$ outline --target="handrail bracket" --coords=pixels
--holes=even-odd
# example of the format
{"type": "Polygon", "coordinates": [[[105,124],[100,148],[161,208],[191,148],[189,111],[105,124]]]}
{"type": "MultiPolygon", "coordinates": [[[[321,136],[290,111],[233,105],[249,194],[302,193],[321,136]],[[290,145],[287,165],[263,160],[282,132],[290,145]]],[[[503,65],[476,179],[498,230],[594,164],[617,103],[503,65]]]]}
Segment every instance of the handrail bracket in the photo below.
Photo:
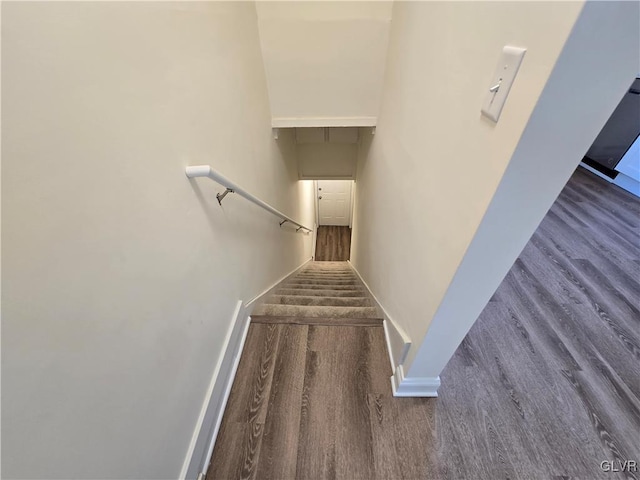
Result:
{"type": "Polygon", "coordinates": [[[186,176],[190,179],[198,177],[207,177],[226,188],[224,192],[215,194],[220,206],[228,193],[235,193],[279,218],[281,227],[286,221],[297,227],[296,232],[303,230],[312,233],[311,229],[297,222],[265,202],[251,194],[238,185],[232,182],[219,173],[215,171],[208,165],[199,165],[195,166],[187,166],[185,169],[186,176]]]}
{"type": "Polygon", "coordinates": [[[216,194],[216,197],[218,201],[221,207],[222,201],[228,193],[234,193],[234,190],[229,188],[227,188],[224,193],[220,194],[221,193],[216,194]]]}

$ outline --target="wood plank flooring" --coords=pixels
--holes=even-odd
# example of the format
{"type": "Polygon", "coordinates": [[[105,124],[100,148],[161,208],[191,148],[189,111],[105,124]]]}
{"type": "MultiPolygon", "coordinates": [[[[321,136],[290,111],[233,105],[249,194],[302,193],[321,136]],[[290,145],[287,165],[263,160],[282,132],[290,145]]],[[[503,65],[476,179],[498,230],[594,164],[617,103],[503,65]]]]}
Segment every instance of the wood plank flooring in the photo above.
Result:
{"type": "Polygon", "coordinates": [[[257,478],[262,479],[561,479],[640,479],[638,470],[606,472],[599,465],[607,460],[619,471],[624,460],[640,461],[640,200],[581,169],[576,172],[441,375],[442,385],[437,399],[392,398],[389,378],[391,374],[382,327],[252,324],[207,476],[211,479],[257,478]]]}
{"type": "Polygon", "coordinates": [[[375,478],[370,426],[371,419],[367,398],[372,393],[375,398],[389,391],[391,371],[388,358],[379,354],[385,352],[383,327],[319,326],[277,324],[252,324],[236,377],[252,380],[235,382],[224,418],[207,478],[341,478],[366,479],[375,478]],[[268,412],[266,416],[258,415],[264,411],[268,412]]]}
{"type": "Polygon", "coordinates": [[[346,226],[319,226],[317,234],[316,249],[314,261],[349,261],[350,255],[351,229],[346,226]]]}

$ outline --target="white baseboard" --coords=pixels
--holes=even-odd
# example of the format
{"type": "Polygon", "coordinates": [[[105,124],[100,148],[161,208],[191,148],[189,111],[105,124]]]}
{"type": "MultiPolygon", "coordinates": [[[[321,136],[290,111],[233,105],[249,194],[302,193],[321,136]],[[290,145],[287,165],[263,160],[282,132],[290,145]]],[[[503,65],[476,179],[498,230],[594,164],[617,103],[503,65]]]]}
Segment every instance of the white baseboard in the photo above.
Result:
{"type": "Polygon", "coordinates": [[[579,166],[592,173],[607,181],[613,184],[613,180],[609,177],[600,172],[592,167],[586,164],[581,162],[579,166]]]}
{"type": "Polygon", "coordinates": [[[237,366],[236,358],[240,356],[249,322],[249,318],[241,301],[238,301],[224,341],[222,353],[213,372],[194,432],[186,455],[179,479],[195,479],[208,462],[207,457],[211,438],[215,439],[222,419],[222,415],[237,366]]]}
{"type": "Polygon", "coordinates": [[[612,183],[634,195],[640,197],[640,181],[619,172],[615,179],[612,179],[586,164],[580,162],[579,166],[592,173],[607,181],[607,182],[612,183]]]}
{"type": "Polygon", "coordinates": [[[309,262],[311,257],[301,265],[279,279],[264,291],[243,305],[243,301],[238,301],[232,320],[223,344],[223,352],[213,372],[201,410],[183,465],[179,479],[195,480],[208,467],[222,420],[224,412],[235,377],[250,324],[250,312],[265,300],[268,295],[283,281],[295,274],[309,262]]]}
{"type": "Polygon", "coordinates": [[[394,360],[393,350],[391,345],[389,329],[389,323],[384,318],[383,325],[387,350],[389,356],[389,360],[391,365],[392,373],[393,375],[395,372],[395,366],[396,364],[394,360]]]}
{"type": "Polygon", "coordinates": [[[217,437],[222,421],[223,416],[231,391],[235,378],[246,339],[250,323],[246,308],[242,310],[242,314],[246,319],[239,343],[239,347],[235,350],[235,354],[230,374],[226,383],[226,387],[224,391],[223,399],[220,406],[212,432],[209,436],[209,444],[207,449],[207,453],[200,465],[198,477],[206,475],[206,471],[210,462],[217,437]]]}
{"type": "Polygon", "coordinates": [[[612,183],[613,183],[621,188],[638,197],[640,197],[640,181],[637,180],[623,173],[619,173],[612,183]]]}
{"type": "Polygon", "coordinates": [[[410,338],[402,328],[391,318],[360,274],[353,264],[349,260],[349,263],[354,271],[369,293],[379,311],[383,313],[384,322],[383,322],[388,351],[392,370],[395,373],[397,366],[403,365],[412,343],[410,338]]]}
{"type": "Polygon", "coordinates": [[[392,388],[394,397],[437,397],[438,395],[437,391],[440,385],[440,377],[405,378],[402,365],[399,365],[396,369],[391,379],[392,388]]]}

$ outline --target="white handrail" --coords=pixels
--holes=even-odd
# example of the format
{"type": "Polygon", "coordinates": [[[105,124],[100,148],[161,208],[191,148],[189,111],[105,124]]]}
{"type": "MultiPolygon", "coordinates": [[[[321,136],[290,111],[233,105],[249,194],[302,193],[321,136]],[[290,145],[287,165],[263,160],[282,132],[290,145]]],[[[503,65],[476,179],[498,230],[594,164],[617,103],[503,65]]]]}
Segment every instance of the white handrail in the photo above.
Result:
{"type": "Polygon", "coordinates": [[[206,177],[210,178],[227,189],[223,194],[218,194],[217,197],[220,204],[227,193],[236,193],[253,203],[268,211],[278,217],[282,220],[281,225],[286,222],[293,224],[299,227],[297,230],[303,229],[311,232],[311,229],[293,220],[265,202],[259,199],[211,168],[209,165],[202,165],[198,166],[187,166],[185,170],[187,178],[206,177]]]}

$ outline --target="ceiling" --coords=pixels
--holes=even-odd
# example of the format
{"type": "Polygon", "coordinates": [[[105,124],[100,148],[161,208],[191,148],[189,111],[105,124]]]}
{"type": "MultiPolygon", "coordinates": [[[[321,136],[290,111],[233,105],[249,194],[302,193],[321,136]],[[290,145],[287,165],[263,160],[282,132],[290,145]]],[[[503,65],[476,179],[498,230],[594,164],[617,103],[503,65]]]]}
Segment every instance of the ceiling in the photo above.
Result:
{"type": "Polygon", "coordinates": [[[393,2],[311,2],[257,2],[257,9],[261,46],[269,92],[273,127],[372,126],[376,124],[382,89],[393,2]]]}

